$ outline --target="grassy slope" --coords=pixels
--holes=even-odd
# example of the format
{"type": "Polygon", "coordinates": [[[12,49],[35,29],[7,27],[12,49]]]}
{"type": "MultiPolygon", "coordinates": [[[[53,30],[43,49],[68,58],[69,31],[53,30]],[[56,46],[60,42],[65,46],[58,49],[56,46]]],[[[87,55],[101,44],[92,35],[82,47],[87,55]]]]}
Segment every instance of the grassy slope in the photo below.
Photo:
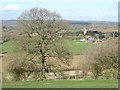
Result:
{"type": "Polygon", "coordinates": [[[87,52],[88,50],[89,52],[89,49],[94,45],[92,43],[88,43],[77,41],[69,41],[67,42],[69,47],[70,47],[70,51],[74,54],[83,54],[87,52]]]}
{"type": "Polygon", "coordinates": [[[21,50],[20,46],[19,46],[17,41],[7,41],[9,42],[5,42],[2,46],[2,51],[3,53],[12,54],[16,53],[21,52],[21,50]]]}
{"type": "MultiPolygon", "coordinates": [[[[74,54],[80,54],[85,53],[88,49],[89,51],[89,48],[93,45],[89,43],[86,43],[78,41],[67,41],[68,47],[69,45],[70,51],[74,54]]],[[[17,42],[18,41],[9,41],[5,43],[2,45],[2,51],[3,53],[12,54],[20,52],[22,52],[20,47],[17,42]]]]}
{"type": "Polygon", "coordinates": [[[44,82],[40,81],[32,81],[18,82],[9,82],[3,83],[3,88],[117,88],[118,86],[118,81],[116,80],[58,80],[56,81],[42,81],[44,82]]]}

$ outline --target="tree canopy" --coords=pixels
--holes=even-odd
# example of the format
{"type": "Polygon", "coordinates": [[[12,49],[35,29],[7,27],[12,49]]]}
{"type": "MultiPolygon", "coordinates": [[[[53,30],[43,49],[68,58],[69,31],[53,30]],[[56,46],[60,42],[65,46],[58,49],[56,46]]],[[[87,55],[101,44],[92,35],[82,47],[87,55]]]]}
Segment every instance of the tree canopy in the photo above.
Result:
{"type": "MultiPolygon", "coordinates": [[[[21,45],[30,58],[28,59],[26,56],[22,62],[24,61],[29,63],[24,65],[29,65],[31,61],[32,63],[32,67],[34,63],[34,65],[39,67],[38,70],[32,70],[32,72],[37,71],[39,72],[42,78],[42,79],[46,78],[46,77],[45,73],[51,71],[55,72],[55,70],[53,70],[54,66],[56,66],[57,63],[51,64],[52,63],[47,63],[49,62],[49,58],[56,58],[56,60],[58,60],[66,65],[68,65],[69,61],[69,59],[71,55],[68,48],[67,47],[64,42],[64,35],[61,33],[63,32],[67,29],[68,25],[68,23],[60,17],[62,16],[56,12],[52,12],[46,9],[42,8],[33,8],[29,10],[22,13],[20,17],[18,19],[18,24],[20,28],[23,32],[22,36],[20,38],[21,45]],[[37,66],[36,64],[37,62],[37,66]],[[27,61],[26,59],[27,58],[27,61]]],[[[24,64],[18,64],[21,65],[22,65],[23,68],[23,65],[24,64]]]]}

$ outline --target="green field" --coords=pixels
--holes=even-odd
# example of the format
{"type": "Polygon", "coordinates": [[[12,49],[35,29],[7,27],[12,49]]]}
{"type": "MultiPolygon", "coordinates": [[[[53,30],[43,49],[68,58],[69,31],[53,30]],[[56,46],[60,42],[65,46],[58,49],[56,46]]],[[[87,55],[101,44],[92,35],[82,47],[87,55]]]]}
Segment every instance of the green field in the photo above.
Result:
{"type": "Polygon", "coordinates": [[[8,54],[12,54],[16,53],[21,52],[21,49],[17,41],[7,41],[9,42],[5,42],[2,46],[2,53],[8,54]]]}
{"type": "Polygon", "coordinates": [[[75,40],[73,41],[67,41],[68,47],[69,45],[70,50],[74,55],[79,54],[84,54],[88,52],[91,48],[93,45],[92,43],[88,43],[77,41],[79,40],[75,40]]]}
{"type": "Polygon", "coordinates": [[[53,81],[54,80],[50,81],[25,81],[21,82],[23,81],[15,82],[9,82],[3,83],[3,88],[117,88],[118,86],[118,81],[116,80],[59,80],[53,81]]]}
{"type": "Polygon", "coordinates": [[[69,30],[68,32],[76,33],[80,31],[81,30],[69,30]]]}
{"type": "MultiPolygon", "coordinates": [[[[74,41],[70,40],[72,41],[66,41],[68,45],[68,47],[69,47],[71,52],[75,55],[76,54],[82,54],[88,51],[92,46],[92,44],[88,43],[86,43],[78,41],[74,41]]],[[[2,46],[2,53],[10,54],[19,53],[17,52],[22,52],[22,50],[17,41],[7,41],[9,42],[5,42],[2,46]]]]}

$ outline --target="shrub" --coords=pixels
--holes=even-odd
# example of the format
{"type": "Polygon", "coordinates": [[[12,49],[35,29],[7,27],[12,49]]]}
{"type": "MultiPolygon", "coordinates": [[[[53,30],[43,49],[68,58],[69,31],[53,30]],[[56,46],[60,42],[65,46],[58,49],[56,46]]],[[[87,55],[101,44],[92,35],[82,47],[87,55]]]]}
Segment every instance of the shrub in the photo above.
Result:
{"type": "Polygon", "coordinates": [[[91,52],[90,57],[92,59],[92,63],[91,66],[92,72],[94,76],[94,79],[98,79],[99,77],[103,77],[107,79],[117,79],[118,69],[118,42],[117,38],[111,38],[104,42],[99,44],[96,44],[96,48],[95,46],[94,51],[91,52]]]}

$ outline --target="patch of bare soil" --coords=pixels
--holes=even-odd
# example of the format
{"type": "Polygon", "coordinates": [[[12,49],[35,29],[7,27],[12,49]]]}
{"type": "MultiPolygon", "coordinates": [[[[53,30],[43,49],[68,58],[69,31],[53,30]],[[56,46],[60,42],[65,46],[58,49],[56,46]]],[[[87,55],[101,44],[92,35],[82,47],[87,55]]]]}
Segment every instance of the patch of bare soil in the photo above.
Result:
{"type": "Polygon", "coordinates": [[[88,67],[88,58],[87,60],[88,56],[86,55],[74,55],[72,60],[71,61],[71,68],[76,69],[80,69],[81,70],[89,68],[88,67]]]}

